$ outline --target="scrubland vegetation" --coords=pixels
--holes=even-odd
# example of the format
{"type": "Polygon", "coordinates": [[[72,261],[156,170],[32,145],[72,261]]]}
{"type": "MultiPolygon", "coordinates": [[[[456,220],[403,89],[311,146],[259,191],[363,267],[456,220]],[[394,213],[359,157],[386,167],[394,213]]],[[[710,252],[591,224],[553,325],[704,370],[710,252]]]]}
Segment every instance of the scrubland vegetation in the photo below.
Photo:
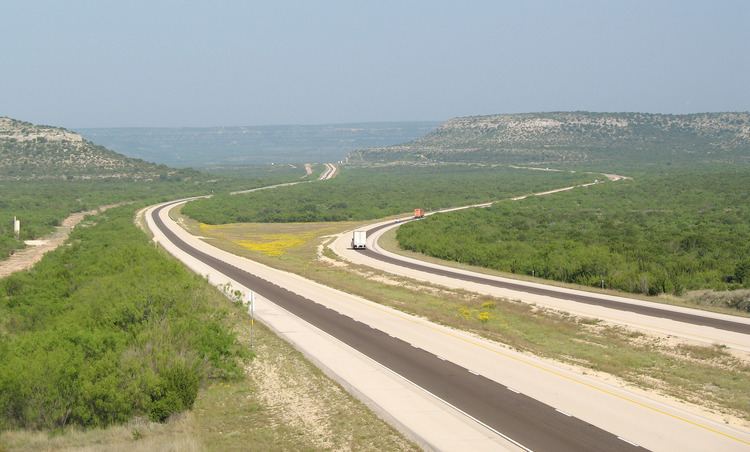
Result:
{"type": "Polygon", "coordinates": [[[32,268],[0,280],[0,450],[30,450],[84,447],[142,450],[182,448],[187,450],[270,449],[338,448],[410,450],[415,447],[330,380],[284,342],[262,327],[256,333],[257,360],[248,351],[248,321],[244,308],[228,302],[225,296],[161,251],[132,222],[139,206],[179,197],[241,190],[309,178],[301,165],[252,166],[211,169],[219,175],[167,168],[124,157],[85,141],[71,131],[5,120],[0,144],[0,260],[23,245],[23,240],[41,238],[71,213],[119,202],[128,204],[83,220],[65,243],[32,268]],[[12,216],[21,219],[21,237],[12,237],[12,216]],[[307,411],[301,411],[295,401],[303,400],[307,411]]]}
{"type": "Polygon", "coordinates": [[[347,168],[335,179],[236,196],[224,195],[188,203],[182,211],[187,215],[205,224],[222,224],[244,222],[303,222],[360,220],[378,218],[406,212],[418,207],[430,210],[440,208],[501,199],[509,196],[592,181],[596,176],[591,174],[521,170],[502,167],[453,166],[361,168],[347,168]]]}
{"type": "Polygon", "coordinates": [[[52,231],[65,217],[74,212],[92,210],[102,205],[123,202],[149,200],[155,201],[173,199],[180,196],[202,195],[214,192],[254,188],[265,185],[297,180],[304,175],[304,170],[296,168],[251,167],[236,170],[225,176],[216,176],[194,173],[189,177],[171,177],[155,181],[89,180],[68,180],[0,181],[0,261],[15,250],[24,247],[23,240],[36,239],[52,231]],[[21,220],[21,236],[17,240],[13,235],[12,220],[15,215],[21,220]]]}
{"type": "Polygon", "coordinates": [[[36,239],[48,233],[70,213],[89,210],[102,205],[121,202],[172,199],[179,196],[202,195],[220,191],[225,192],[296,180],[305,175],[304,169],[290,165],[234,167],[219,177],[188,169],[175,169],[127,157],[86,140],[77,133],[58,127],[37,125],[0,116],[0,261],[14,250],[23,247],[23,240],[36,239]],[[21,220],[21,235],[17,240],[12,233],[12,220],[15,215],[21,220]]]}
{"type": "MultiPolygon", "coordinates": [[[[153,246],[132,221],[139,202],[89,217],[76,228],[67,243],[31,269],[0,280],[0,450],[19,450],[95,447],[119,450],[146,450],[180,448],[195,450],[260,449],[348,448],[362,450],[415,450],[414,446],[268,330],[256,324],[255,353],[249,354],[249,322],[244,308],[234,305],[202,279],[153,246]]],[[[162,181],[149,185],[110,181],[34,182],[35,196],[26,196],[23,185],[13,184],[16,191],[3,200],[7,209],[36,215],[22,215],[29,225],[45,225],[34,232],[28,227],[27,236],[43,233],[71,211],[92,208],[115,199],[169,199],[190,194],[232,190],[299,179],[303,172],[255,168],[241,170],[215,180],[204,177],[196,181],[162,181]]]]}
{"type": "MultiPolygon", "coordinates": [[[[661,175],[645,175],[634,180],[600,185],[544,197],[535,197],[513,202],[501,202],[488,209],[464,211],[433,216],[422,221],[402,225],[397,234],[398,243],[404,248],[437,257],[500,270],[567,282],[653,295],[664,293],[680,294],[693,289],[735,289],[750,286],[750,211],[750,168],[739,166],[673,172],[661,175]]],[[[750,312],[750,300],[746,298],[735,299],[733,307],[750,312]]]]}
{"type": "Polygon", "coordinates": [[[147,180],[179,174],[181,171],[133,158],[129,158],[86,140],[76,133],[62,128],[33,124],[0,116],[0,180],[41,179],[116,179],[147,180]]]}
{"type": "Polygon", "coordinates": [[[124,422],[137,414],[162,422],[173,414],[191,408],[201,385],[211,379],[234,379],[242,372],[238,360],[243,356],[234,335],[224,321],[226,313],[207,300],[223,297],[204,281],[150,245],[145,235],[133,225],[133,207],[123,207],[92,218],[73,232],[68,245],[51,253],[30,271],[18,273],[0,281],[0,428],[58,428],[73,424],[89,427],[124,422]]]}
{"type": "MultiPolygon", "coordinates": [[[[588,182],[602,176],[583,172],[534,171],[486,164],[496,150],[481,148],[482,165],[385,166],[378,168],[346,168],[338,178],[231,197],[229,191],[304,179],[301,167],[279,165],[271,171],[255,168],[214,168],[221,176],[170,170],[154,177],[86,179],[57,174],[55,181],[34,176],[39,169],[15,164],[9,178],[32,174],[35,181],[0,179],[0,260],[27,240],[46,234],[68,214],[123,200],[139,202],[86,220],[73,233],[68,243],[28,271],[0,280],[0,430],[25,436],[19,429],[50,431],[72,427],[87,429],[169,419],[194,407],[193,416],[201,446],[220,449],[252,444],[260,448],[410,448],[407,442],[317,372],[314,384],[299,385],[303,361],[264,329],[258,345],[268,361],[247,363],[246,331],[238,326],[242,314],[205,281],[153,247],[131,221],[136,205],[191,195],[215,193],[216,197],[188,203],[182,211],[197,221],[184,222],[226,249],[435,321],[474,332],[522,350],[615,375],[633,383],[691,401],[699,400],[748,419],[747,364],[719,347],[674,346],[629,331],[509,301],[438,288],[340,262],[326,252],[327,266],[317,256],[319,236],[352,227],[353,223],[312,223],[376,219],[423,208],[428,210],[489,201],[588,182]],[[288,407],[284,413],[272,394],[294,384],[294,393],[317,394],[326,433],[310,438],[310,419],[288,407]],[[260,380],[274,358],[287,383],[274,386],[260,380]],[[20,241],[11,237],[10,221],[17,214],[23,223],[20,241]],[[282,225],[220,225],[245,222],[303,223],[282,225]],[[249,420],[255,429],[247,429],[241,420],[249,420]]],[[[651,168],[632,179],[521,201],[501,201],[491,208],[443,214],[401,226],[397,238],[402,247],[446,259],[568,282],[648,294],[693,292],[708,301],[750,311],[750,204],[747,167],[676,167],[661,175],[651,168]],[[732,297],[717,296],[715,290],[734,289],[732,297]]],[[[506,160],[513,163],[552,159],[565,166],[584,160],[589,168],[605,164],[619,149],[592,155],[595,144],[617,132],[625,145],[646,135],[688,141],[695,130],[625,128],[608,117],[592,116],[582,130],[566,128],[571,136],[586,132],[591,148],[536,148],[534,134],[549,132],[549,123],[532,118],[530,136],[524,120],[502,130],[519,140],[506,160]]],[[[453,126],[461,139],[492,141],[492,136],[459,120],[453,126]]],[[[36,138],[13,148],[29,159],[55,146],[36,138]]],[[[444,129],[428,137],[438,147],[454,138],[444,129]]],[[[698,126],[714,130],[716,116],[701,117],[698,126]]],[[[658,157],[662,169],[673,155],[666,147],[658,157]]],[[[738,149],[720,146],[721,157],[734,156],[738,149]]],[[[639,147],[634,155],[651,158],[649,147],[639,147]]],[[[130,438],[136,442],[141,434],[138,426],[130,438]]],[[[461,154],[446,160],[461,161],[461,154]]]]}
{"type": "MultiPolygon", "coordinates": [[[[0,432],[0,444],[10,451],[66,450],[70,449],[132,451],[175,450],[185,451],[270,450],[417,450],[417,448],[342,388],[334,383],[290,345],[257,322],[255,326],[253,356],[241,378],[213,380],[199,391],[192,410],[173,416],[166,422],[152,422],[146,417],[136,417],[124,423],[103,428],[82,428],[74,426],[50,431],[16,430],[0,432]]],[[[227,307],[227,320],[234,323],[240,345],[249,348],[249,318],[242,307],[229,305],[225,299],[206,298],[206,303],[227,307]]]]}
{"type": "MultiPolygon", "coordinates": [[[[701,303],[750,311],[750,299],[740,290],[724,297],[713,292],[694,295],[699,290],[725,291],[750,287],[750,194],[745,186],[750,177],[750,169],[745,165],[700,165],[689,168],[684,165],[660,171],[643,167],[633,180],[626,180],[545,196],[497,203],[491,208],[441,214],[399,227],[398,240],[402,248],[457,262],[565,282],[648,295],[670,294],[688,297],[701,303]]],[[[508,198],[514,195],[591,181],[596,175],[583,172],[530,171],[498,166],[447,165],[420,167],[348,168],[335,180],[237,196],[222,195],[186,204],[183,213],[205,224],[284,222],[350,221],[380,218],[421,207],[430,209],[508,198]]]]}

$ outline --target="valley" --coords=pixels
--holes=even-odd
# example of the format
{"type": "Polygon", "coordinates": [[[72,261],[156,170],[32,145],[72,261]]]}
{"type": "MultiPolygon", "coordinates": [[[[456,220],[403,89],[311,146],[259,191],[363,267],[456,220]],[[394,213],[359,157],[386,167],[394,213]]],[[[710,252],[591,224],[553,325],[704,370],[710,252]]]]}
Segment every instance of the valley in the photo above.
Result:
{"type": "MultiPolygon", "coordinates": [[[[746,419],[744,377],[748,361],[741,331],[736,338],[711,332],[695,333],[683,325],[655,328],[646,320],[620,320],[606,311],[545,302],[521,292],[494,291],[376,264],[346,250],[349,231],[375,223],[397,226],[387,245],[422,262],[435,257],[512,277],[550,278],[583,290],[589,284],[619,297],[625,292],[637,292],[649,303],[662,300],[664,293],[681,298],[684,306],[709,305],[723,314],[744,310],[742,261],[731,236],[744,244],[744,167],[739,159],[731,169],[696,153],[690,170],[683,164],[665,166],[658,155],[622,155],[601,173],[565,157],[540,162],[509,154],[499,160],[461,161],[447,157],[432,161],[356,162],[357,149],[344,164],[299,164],[214,168],[210,172],[167,169],[167,176],[148,179],[148,169],[127,179],[62,177],[63,185],[49,183],[49,201],[36,206],[23,199],[24,187],[46,184],[36,173],[15,174],[13,204],[5,204],[9,212],[26,208],[25,239],[40,237],[67,213],[98,203],[131,201],[135,204],[115,209],[118,218],[162,201],[197,195],[209,195],[186,203],[172,215],[186,231],[162,215],[162,223],[140,220],[156,241],[195,272],[208,277],[199,284],[214,285],[236,304],[247,290],[258,291],[260,320],[315,363],[323,365],[330,385],[342,385],[375,411],[359,412],[357,420],[376,415],[392,420],[385,440],[404,448],[434,444],[450,449],[452,442],[418,426],[422,421],[368,389],[369,377],[360,380],[286,332],[274,302],[296,312],[282,291],[265,292],[263,284],[213,260],[195,262],[195,256],[220,254],[233,263],[236,254],[250,260],[235,263],[247,271],[259,264],[290,273],[279,280],[261,266],[256,271],[323,304],[351,296],[404,315],[415,315],[432,325],[443,325],[481,337],[491,347],[508,348],[522,354],[510,359],[542,359],[543,366],[564,367],[572,379],[591,374],[589,385],[615,384],[624,399],[672,406],[684,424],[701,426],[683,436],[694,446],[712,444],[722,436],[730,438],[729,444],[743,444],[746,419]],[[203,251],[190,259],[174,249],[174,233],[203,251]],[[405,221],[404,213],[423,208],[429,215],[420,221],[405,221]],[[640,259],[627,277],[629,255],[640,259]],[[49,218],[46,224],[34,221],[34,215],[49,218]],[[715,423],[719,420],[731,426],[729,431],[715,423]],[[457,209],[470,204],[484,208],[457,209]],[[657,269],[667,269],[660,280],[657,269]]],[[[645,444],[657,445],[640,423],[611,424],[606,413],[592,414],[514,382],[535,398],[587,422],[645,444]]],[[[215,371],[197,369],[192,398],[169,409],[189,413],[221,386],[245,387],[241,375],[225,381],[205,376],[215,371]]],[[[168,420],[154,415],[159,398],[126,408],[124,417],[92,421],[66,417],[52,423],[113,428],[128,419],[168,420]]],[[[525,429],[501,431],[504,418],[484,417],[501,442],[545,448],[562,440],[554,436],[528,436],[525,429]]],[[[35,287],[22,272],[7,278],[5,303],[12,309],[20,301],[18,287],[35,287]]],[[[41,424],[39,419],[16,418],[7,438],[19,444],[38,444],[22,428],[41,424]]],[[[224,344],[243,343],[248,337],[229,324],[214,328],[224,344]]],[[[425,379],[423,384],[472,413],[479,405],[460,395],[444,394],[425,379]]],[[[188,415],[195,444],[204,444],[203,427],[210,419],[188,415]]],[[[238,350],[236,356],[228,355],[226,365],[252,366],[257,357],[238,350]]],[[[24,311],[19,311],[5,329],[7,337],[19,340],[24,311]]],[[[483,371],[468,361],[463,365],[498,382],[511,377],[495,374],[499,361],[483,371]]],[[[155,441],[170,437],[171,420],[165,429],[138,424],[155,441]]],[[[456,423],[455,412],[432,405],[428,412],[456,423]]],[[[480,431],[469,422],[458,438],[466,442],[480,431]]],[[[87,230],[75,230],[69,241],[87,243],[87,230]]],[[[376,323],[376,328],[399,338],[409,334],[376,323]]],[[[309,336],[324,351],[338,343],[309,336]]],[[[60,248],[31,270],[69,251],[60,248]]],[[[329,309],[347,313],[348,308],[336,301],[329,309]]],[[[320,411],[331,412],[331,402],[318,402],[320,411]]],[[[83,221],[87,223],[110,216],[107,212],[83,221]]],[[[45,144],[24,152],[47,152],[45,144]]],[[[349,429],[325,436],[333,441],[349,429]]],[[[356,353],[346,360],[355,369],[356,353]]],[[[99,238],[101,244],[113,243],[113,238],[99,238]]],[[[5,387],[19,387],[8,378],[5,387]]],[[[187,317],[167,322],[190,322],[187,317]]]]}

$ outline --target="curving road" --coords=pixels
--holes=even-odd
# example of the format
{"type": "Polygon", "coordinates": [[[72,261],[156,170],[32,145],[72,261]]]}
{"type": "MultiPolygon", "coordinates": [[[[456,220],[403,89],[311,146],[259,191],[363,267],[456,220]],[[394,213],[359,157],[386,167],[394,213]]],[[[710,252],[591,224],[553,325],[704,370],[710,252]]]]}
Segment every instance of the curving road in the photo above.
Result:
{"type": "MultiPolygon", "coordinates": [[[[398,275],[451,288],[468,290],[488,295],[515,299],[635,328],[647,332],[679,337],[695,342],[724,345],[740,351],[750,352],[750,318],[717,313],[617,296],[564,288],[545,284],[529,282],[475,272],[407,257],[383,249],[377,242],[383,234],[414,218],[406,217],[399,220],[375,223],[361,228],[368,231],[368,250],[353,250],[349,248],[351,232],[340,234],[329,246],[335,253],[349,261],[398,275]]],[[[492,204],[482,204],[467,207],[487,207],[492,204]]],[[[432,213],[459,210],[454,208],[432,213]]]]}
{"type": "MultiPolygon", "coordinates": [[[[234,195],[245,194],[288,186],[290,186],[312,182],[308,180],[301,181],[290,182],[272,185],[237,191],[230,192],[230,195],[234,195]]],[[[317,179],[323,181],[332,179],[338,175],[338,168],[333,164],[329,163],[325,163],[326,168],[317,179]]],[[[312,174],[312,168],[309,164],[305,164],[306,177],[312,174]]]]}
{"type": "Polygon", "coordinates": [[[337,339],[475,418],[484,424],[532,450],[584,451],[611,450],[633,450],[633,446],[611,434],[573,417],[561,413],[550,407],[455,364],[445,360],[297,294],[191,246],[169,229],[159,214],[167,205],[151,211],[153,223],[176,247],[234,280],[337,339]]]}
{"type": "Polygon", "coordinates": [[[334,164],[330,163],[325,163],[325,167],[326,167],[323,173],[319,176],[319,180],[329,180],[333,178],[337,175],[338,170],[336,166],[334,164]]]}
{"type": "Polygon", "coordinates": [[[167,213],[179,201],[149,208],[145,217],[157,241],[196,272],[207,275],[215,285],[228,281],[254,290],[262,301],[257,311],[263,320],[351,390],[426,447],[444,450],[489,450],[512,449],[567,451],[632,450],[642,447],[657,450],[745,450],[750,444],[750,434],[709,419],[678,403],[652,399],[649,394],[602,381],[564,366],[512,351],[497,344],[408,315],[276,269],[222,251],[184,231],[167,213]]]}

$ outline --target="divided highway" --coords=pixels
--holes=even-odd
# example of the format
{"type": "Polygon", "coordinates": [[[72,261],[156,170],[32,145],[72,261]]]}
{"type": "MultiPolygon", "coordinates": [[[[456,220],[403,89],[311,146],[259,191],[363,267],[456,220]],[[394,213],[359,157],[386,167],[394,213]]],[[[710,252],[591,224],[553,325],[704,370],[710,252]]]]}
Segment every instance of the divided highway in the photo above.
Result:
{"type": "Polygon", "coordinates": [[[470,415],[491,428],[513,439],[519,446],[533,450],[579,451],[618,450],[633,450],[633,446],[611,434],[573,417],[561,413],[537,401],[407,343],[243,270],[189,245],[170,230],[159,215],[164,206],[152,211],[151,217],[155,225],[175,246],[267,299],[367,356],[422,388],[470,415]]]}
{"type": "Polygon", "coordinates": [[[534,450],[634,450],[642,447],[658,450],[744,450],[750,446],[750,434],[707,418],[678,403],[652,399],[649,394],[605,382],[551,362],[509,350],[497,344],[417,318],[267,266],[224,252],[187,233],[167,215],[180,201],[150,208],[145,215],[156,240],[175,256],[216,284],[227,280],[255,291],[266,304],[259,305],[259,316],[344,385],[425,446],[445,450],[529,449],[534,450]]]}

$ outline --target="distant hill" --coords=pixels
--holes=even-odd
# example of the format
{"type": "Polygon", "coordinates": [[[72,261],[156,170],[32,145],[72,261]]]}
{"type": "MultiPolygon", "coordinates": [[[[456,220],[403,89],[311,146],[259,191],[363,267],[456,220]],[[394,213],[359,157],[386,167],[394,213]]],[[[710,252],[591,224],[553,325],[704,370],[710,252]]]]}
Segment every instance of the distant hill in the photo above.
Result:
{"type": "Polygon", "coordinates": [[[177,167],[227,165],[248,165],[277,163],[334,162],[343,159],[351,151],[355,149],[386,146],[411,141],[428,133],[438,126],[439,122],[380,122],[376,123],[365,123],[310,125],[293,125],[181,128],[98,128],[77,130],[85,137],[124,154],[177,167]]]}
{"type": "Polygon", "coordinates": [[[80,134],[61,128],[34,124],[0,116],[0,179],[8,180],[37,179],[105,179],[109,178],[146,180],[169,176],[176,171],[162,165],[157,165],[137,159],[129,158],[86,140],[80,134]]]}
{"type": "Polygon", "coordinates": [[[627,113],[553,112],[463,117],[450,120],[422,138],[400,145],[367,149],[354,152],[349,155],[349,161],[376,162],[406,161],[411,162],[485,162],[534,164],[547,163],[592,163],[600,161],[677,161],[694,160],[727,161],[750,161],[750,114],[746,112],[736,113],[705,113],[682,115],[627,113]]]}

